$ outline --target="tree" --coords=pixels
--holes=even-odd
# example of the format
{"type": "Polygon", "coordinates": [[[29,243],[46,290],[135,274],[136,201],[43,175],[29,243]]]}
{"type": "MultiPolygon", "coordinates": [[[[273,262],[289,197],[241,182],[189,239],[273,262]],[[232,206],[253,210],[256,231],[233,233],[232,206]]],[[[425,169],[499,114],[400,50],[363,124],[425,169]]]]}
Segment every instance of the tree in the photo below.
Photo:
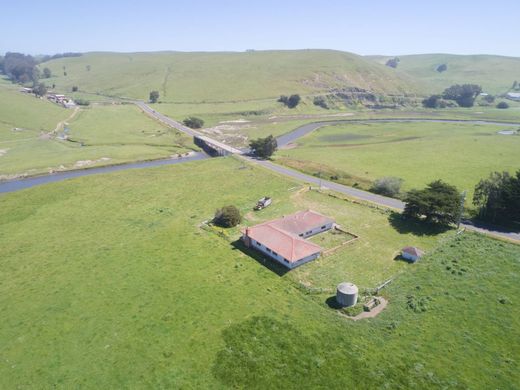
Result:
{"type": "Polygon", "coordinates": [[[242,221],[242,217],[238,208],[232,205],[228,205],[230,206],[225,206],[215,212],[215,215],[213,221],[216,225],[227,228],[236,226],[242,221]]]}
{"type": "Polygon", "coordinates": [[[499,102],[496,106],[496,108],[501,109],[507,109],[509,108],[509,104],[507,102],[503,101],[499,102]]]}
{"type": "Polygon", "coordinates": [[[86,69],[89,73],[91,69],[91,65],[87,64],[89,65],[86,65],[86,69]]]}
{"type": "Polygon", "coordinates": [[[271,135],[267,136],[269,137],[263,138],[259,138],[255,140],[251,140],[249,145],[252,152],[257,156],[261,158],[269,158],[277,149],[277,140],[271,135]]]}
{"type": "Polygon", "coordinates": [[[287,107],[292,109],[298,105],[301,99],[300,95],[296,94],[294,94],[288,97],[285,95],[281,95],[279,99],[278,98],[278,102],[284,103],[287,107]]]}
{"type": "Polygon", "coordinates": [[[205,122],[201,119],[196,117],[189,117],[185,119],[184,119],[183,123],[184,125],[193,129],[198,129],[203,127],[204,123],[205,122]]]}
{"type": "Polygon", "coordinates": [[[460,85],[456,84],[458,85],[453,85],[445,90],[443,93],[443,98],[448,100],[452,100],[456,101],[459,106],[464,107],[472,107],[477,96],[482,92],[482,88],[480,86],[473,84],[466,84],[460,85]]]}
{"type": "Polygon", "coordinates": [[[47,92],[47,88],[44,83],[38,83],[33,87],[33,91],[35,95],[39,97],[44,96],[45,96],[47,92]]]}
{"type": "Polygon", "coordinates": [[[403,213],[404,217],[420,219],[424,217],[426,222],[447,225],[458,222],[460,217],[461,209],[461,198],[457,188],[441,181],[437,180],[427,185],[426,189],[418,190],[416,189],[409,191],[405,199],[406,206],[403,213]]]}
{"type": "Polygon", "coordinates": [[[160,96],[158,91],[154,90],[152,91],[151,91],[149,95],[149,99],[150,103],[156,103],[158,101],[159,97],[160,96]]]}
{"type": "Polygon", "coordinates": [[[398,57],[394,57],[394,58],[387,60],[387,61],[385,65],[389,67],[396,68],[397,68],[398,64],[399,64],[400,60],[398,57]]]}
{"type": "Polygon", "coordinates": [[[441,73],[447,70],[447,64],[441,64],[437,66],[436,71],[440,73],[441,73]]]}
{"type": "Polygon", "coordinates": [[[52,77],[52,73],[50,69],[46,67],[43,70],[43,74],[44,78],[48,78],[52,77]]]}
{"type": "Polygon", "coordinates": [[[14,82],[21,83],[36,82],[39,76],[39,72],[36,65],[36,60],[32,56],[19,53],[7,52],[5,55],[3,62],[3,72],[14,82]]]}
{"type": "Polygon", "coordinates": [[[382,177],[384,178],[377,179],[372,186],[371,191],[385,196],[395,197],[399,194],[401,186],[403,182],[403,179],[396,177],[382,177]]]}
{"type": "Polygon", "coordinates": [[[494,223],[512,224],[520,225],[520,169],[515,176],[511,176],[508,172],[493,172],[487,179],[483,179],[475,186],[475,190],[473,198],[473,204],[479,208],[479,217],[484,220],[494,223]]]}

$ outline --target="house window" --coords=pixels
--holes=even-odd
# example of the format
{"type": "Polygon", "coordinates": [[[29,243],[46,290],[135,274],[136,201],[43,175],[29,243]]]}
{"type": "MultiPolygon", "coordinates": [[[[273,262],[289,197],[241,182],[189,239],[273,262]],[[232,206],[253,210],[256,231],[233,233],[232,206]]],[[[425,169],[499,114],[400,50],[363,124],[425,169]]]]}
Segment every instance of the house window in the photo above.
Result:
{"type": "Polygon", "coordinates": [[[285,263],[289,263],[289,261],[288,260],[284,258],[283,260],[285,263]]]}
{"type": "Polygon", "coordinates": [[[325,225],[321,227],[321,229],[325,229],[326,227],[326,225],[325,225]]]}
{"type": "Polygon", "coordinates": [[[274,256],[278,256],[278,254],[276,252],[272,251],[272,253],[274,256]]]}
{"type": "Polygon", "coordinates": [[[262,246],[262,244],[258,242],[256,242],[256,245],[260,247],[262,246]]]}
{"type": "Polygon", "coordinates": [[[301,237],[303,237],[304,234],[302,233],[298,235],[301,237]]]}
{"type": "Polygon", "coordinates": [[[266,247],[266,251],[270,253],[271,253],[271,250],[270,249],[266,247]]]}

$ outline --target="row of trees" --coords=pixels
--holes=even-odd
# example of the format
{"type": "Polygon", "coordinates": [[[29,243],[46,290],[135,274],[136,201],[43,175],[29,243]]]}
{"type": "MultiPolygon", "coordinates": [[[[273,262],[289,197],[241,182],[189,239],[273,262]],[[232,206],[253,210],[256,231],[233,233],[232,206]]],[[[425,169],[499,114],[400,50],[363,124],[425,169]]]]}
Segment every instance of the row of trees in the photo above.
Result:
{"type": "Polygon", "coordinates": [[[461,85],[457,84],[449,87],[440,95],[432,95],[422,101],[423,106],[430,108],[443,108],[449,106],[451,102],[456,102],[459,107],[472,107],[477,97],[482,91],[481,86],[474,84],[463,84],[461,85]]]}
{"type": "MultiPolygon", "coordinates": [[[[473,199],[473,204],[477,207],[479,219],[492,223],[516,227],[520,227],[520,169],[512,176],[507,172],[494,172],[487,178],[480,181],[475,187],[473,199]]],[[[440,180],[428,184],[424,189],[413,189],[408,192],[404,200],[406,204],[403,214],[404,217],[423,220],[429,223],[444,225],[457,224],[460,220],[462,215],[465,195],[460,193],[455,186],[450,185],[440,180]]],[[[389,192],[384,194],[391,195],[389,192]]]]}
{"type": "Polygon", "coordinates": [[[520,169],[515,176],[511,176],[508,172],[493,172],[487,179],[483,179],[476,185],[473,200],[473,204],[479,208],[479,217],[484,220],[495,223],[520,226],[520,169]]]}

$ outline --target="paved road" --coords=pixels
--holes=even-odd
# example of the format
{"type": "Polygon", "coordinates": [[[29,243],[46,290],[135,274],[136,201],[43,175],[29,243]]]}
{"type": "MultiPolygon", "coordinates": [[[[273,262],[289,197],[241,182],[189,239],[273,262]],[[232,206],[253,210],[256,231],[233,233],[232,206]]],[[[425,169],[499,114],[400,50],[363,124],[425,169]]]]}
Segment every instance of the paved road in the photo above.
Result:
{"type": "MultiPolygon", "coordinates": [[[[355,197],[368,202],[402,211],[405,205],[402,201],[392,198],[386,197],[315,177],[275,164],[269,161],[260,160],[242,155],[241,157],[247,161],[264,167],[270,170],[297,180],[322,186],[343,194],[355,197]]],[[[288,133],[277,138],[278,146],[283,146],[325,125],[351,123],[390,122],[428,122],[451,123],[485,124],[509,126],[516,126],[520,125],[519,123],[508,123],[488,121],[462,120],[426,119],[413,118],[411,119],[376,119],[354,120],[340,120],[316,122],[304,125],[288,133]]],[[[511,232],[502,230],[499,228],[482,225],[477,226],[472,221],[466,221],[460,226],[470,230],[515,241],[520,241],[520,232],[511,232]]],[[[146,112],[166,124],[192,135],[193,130],[155,111],[145,104],[141,102],[135,102],[146,112]]]]}

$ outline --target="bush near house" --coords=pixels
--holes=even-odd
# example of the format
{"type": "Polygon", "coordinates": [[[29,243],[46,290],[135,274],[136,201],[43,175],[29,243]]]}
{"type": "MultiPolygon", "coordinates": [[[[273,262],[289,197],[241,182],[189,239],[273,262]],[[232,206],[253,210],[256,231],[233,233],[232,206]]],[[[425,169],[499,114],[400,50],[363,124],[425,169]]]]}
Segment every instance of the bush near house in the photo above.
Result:
{"type": "Polygon", "coordinates": [[[232,205],[229,205],[217,210],[214,217],[213,221],[216,225],[227,228],[233,227],[238,225],[242,221],[242,217],[237,207],[232,205]]]}

